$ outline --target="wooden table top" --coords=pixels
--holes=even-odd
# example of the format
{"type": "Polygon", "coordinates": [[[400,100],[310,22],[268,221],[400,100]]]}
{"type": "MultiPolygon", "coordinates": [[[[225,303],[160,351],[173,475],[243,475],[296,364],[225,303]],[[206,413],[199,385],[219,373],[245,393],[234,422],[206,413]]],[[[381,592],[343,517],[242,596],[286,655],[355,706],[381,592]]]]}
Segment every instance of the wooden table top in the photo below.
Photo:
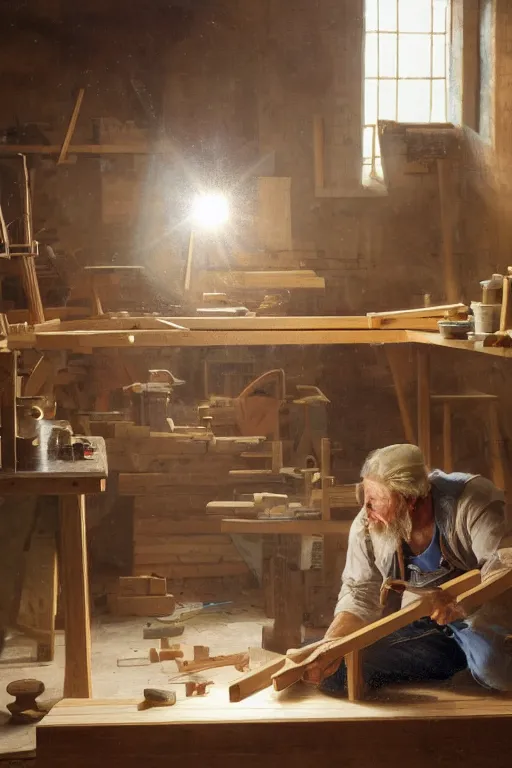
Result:
{"type": "Polygon", "coordinates": [[[72,461],[44,459],[35,459],[33,468],[15,472],[0,472],[0,494],[16,494],[59,495],[89,493],[99,493],[105,490],[106,479],[108,474],[107,457],[104,438],[100,437],[87,437],[95,448],[95,453],[91,459],[72,461]]]}

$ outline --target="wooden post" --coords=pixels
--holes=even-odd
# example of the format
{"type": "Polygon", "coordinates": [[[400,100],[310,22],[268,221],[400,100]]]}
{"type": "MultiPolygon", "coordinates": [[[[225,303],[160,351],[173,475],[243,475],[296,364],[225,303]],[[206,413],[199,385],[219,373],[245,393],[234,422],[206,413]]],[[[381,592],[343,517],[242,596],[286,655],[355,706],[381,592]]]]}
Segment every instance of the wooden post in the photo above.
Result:
{"type": "Polygon", "coordinates": [[[423,453],[428,468],[431,464],[431,446],[430,423],[430,360],[428,348],[421,348],[417,350],[417,400],[418,444],[423,453]]]}
{"type": "Polygon", "coordinates": [[[437,169],[439,194],[443,260],[445,291],[445,297],[448,303],[454,303],[460,300],[460,293],[456,273],[454,258],[455,201],[455,193],[453,181],[453,165],[450,159],[437,159],[437,169]]]}
{"type": "Polygon", "coordinates": [[[283,445],[282,441],[272,441],[272,464],[271,468],[273,473],[278,474],[283,466],[283,445]]]}
{"type": "Polygon", "coordinates": [[[505,474],[501,447],[502,441],[499,424],[498,400],[490,400],[488,404],[488,435],[490,451],[491,475],[494,484],[500,489],[505,490],[505,474]]]}
{"type": "Polygon", "coordinates": [[[445,472],[449,473],[453,472],[453,462],[452,439],[451,406],[449,402],[445,401],[443,404],[443,466],[445,472]]]}
{"type": "Polygon", "coordinates": [[[60,524],[60,566],[62,575],[65,623],[65,657],[66,661],[64,687],[64,698],[92,698],[91,675],[91,647],[87,555],[85,519],[85,496],[81,495],[60,496],[59,520],[60,524]]]}
{"type": "Polygon", "coordinates": [[[331,470],[331,441],[327,438],[322,438],[321,443],[321,479],[322,487],[321,510],[321,514],[322,520],[331,520],[330,497],[330,488],[332,487],[331,470]]]}
{"type": "Polygon", "coordinates": [[[313,144],[314,166],[314,172],[315,190],[323,189],[325,186],[325,140],[324,121],[321,115],[315,115],[313,119],[313,144]]]}
{"type": "Polygon", "coordinates": [[[349,653],[345,656],[345,661],[347,676],[347,686],[348,700],[352,702],[360,701],[364,698],[365,686],[363,677],[362,658],[362,652],[357,650],[349,653]]]}
{"type": "Polygon", "coordinates": [[[405,440],[413,445],[416,443],[416,439],[409,410],[401,376],[398,367],[398,361],[396,355],[400,351],[392,348],[387,348],[386,351],[387,358],[393,381],[404,433],[405,440]]]}
{"type": "Polygon", "coordinates": [[[93,316],[102,316],[104,312],[98,290],[98,286],[95,274],[91,274],[90,277],[91,306],[93,316]]]}
{"type": "Polygon", "coordinates": [[[2,471],[16,471],[16,448],[17,426],[16,400],[17,392],[17,361],[18,351],[0,352],[0,373],[1,379],[0,384],[1,388],[0,401],[2,438],[1,443],[1,465],[2,471]]]}

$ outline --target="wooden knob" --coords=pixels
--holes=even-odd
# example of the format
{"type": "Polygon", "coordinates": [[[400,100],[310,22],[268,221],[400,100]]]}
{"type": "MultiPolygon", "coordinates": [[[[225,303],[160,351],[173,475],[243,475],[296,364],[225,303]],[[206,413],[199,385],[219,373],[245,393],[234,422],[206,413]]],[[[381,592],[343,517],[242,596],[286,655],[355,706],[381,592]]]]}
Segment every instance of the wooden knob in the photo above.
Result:
{"type": "Polygon", "coordinates": [[[14,697],[25,696],[31,696],[35,698],[43,693],[45,689],[44,683],[35,679],[22,679],[20,680],[13,681],[7,685],[6,690],[8,694],[14,697]]]}

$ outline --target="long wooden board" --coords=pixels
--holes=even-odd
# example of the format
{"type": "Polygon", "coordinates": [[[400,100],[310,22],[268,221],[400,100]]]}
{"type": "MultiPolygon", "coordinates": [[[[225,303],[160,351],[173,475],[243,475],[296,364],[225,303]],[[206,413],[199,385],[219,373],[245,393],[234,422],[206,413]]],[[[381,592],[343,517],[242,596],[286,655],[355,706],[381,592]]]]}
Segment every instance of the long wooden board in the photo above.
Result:
{"type": "Polygon", "coordinates": [[[90,768],[91,764],[98,768],[155,768],[205,765],[211,768],[281,768],[293,764],[294,768],[310,768],[331,763],[334,755],[342,755],[344,765],[392,768],[403,763],[405,753],[415,768],[480,768],[486,764],[495,768],[508,768],[510,761],[510,731],[512,716],[509,699],[487,693],[475,685],[465,690],[438,686],[402,685],[396,693],[388,689],[378,699],[356,705],[300,686],[277,698],[268,690],[235,706],[227,701],[223,686],[213,685],[207,697],[179,698],[176,706],[137,712],[138,699],[60,701],[37,727],[37,768],[90,768]]]}

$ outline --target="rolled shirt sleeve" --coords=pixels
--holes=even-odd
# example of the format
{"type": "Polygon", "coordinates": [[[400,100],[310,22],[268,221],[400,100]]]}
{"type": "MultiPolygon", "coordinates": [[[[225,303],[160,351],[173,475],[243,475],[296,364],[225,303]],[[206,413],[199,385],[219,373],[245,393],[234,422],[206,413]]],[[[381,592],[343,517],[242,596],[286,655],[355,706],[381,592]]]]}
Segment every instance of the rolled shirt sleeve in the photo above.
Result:
{"type": "Polygon", "coordinates": [[[362,509],[353,522],[350,530],[346,562],[342,577],[342,584],[335,610],[335,616],[345,611],[357,616],[367,624],[380,618],[382,614],[380,603],[380,591],[383,581],[383,576],[376,566],[371,543],[366,527],[366,514],[362,509]]]}

